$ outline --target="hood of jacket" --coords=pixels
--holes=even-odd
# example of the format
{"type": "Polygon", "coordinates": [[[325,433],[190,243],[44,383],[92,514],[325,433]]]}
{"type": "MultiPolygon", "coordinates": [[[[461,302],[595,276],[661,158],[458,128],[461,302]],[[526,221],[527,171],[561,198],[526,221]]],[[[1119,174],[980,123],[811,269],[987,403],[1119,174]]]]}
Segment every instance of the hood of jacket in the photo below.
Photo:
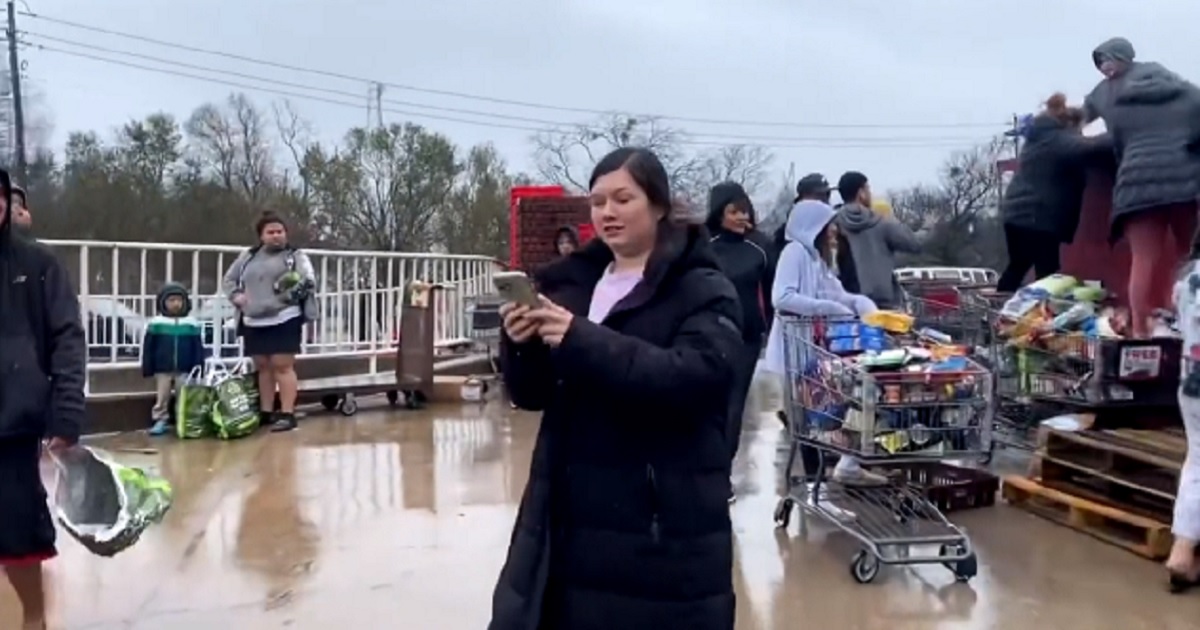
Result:
{"type": "Polygon", "coordinates": [[[787,241],[799,243],[814,255],[818,255],[815,243],[817,237],[836,216],[834,209],[829,204],[814,200],[802,200],[794,205],[787,222],[785,230],[787,241]]]}
{"type": "Polygon", "coordinates": [[[1067,129],[1067,125],[1050,114],[1043,112],[1033,118],[1026,129],[1024,135],[1025,139],[1031,141],[1037,141],[1053,135],[1053,134],[1067,129]]]}
{"type": "Polygon", "coordinates": [[[156,298],[156,308],[159,315],[174,317],[184,317],[190,315],[192,308],[192,304],[189,293],[185,287],[181,284],[173,282],[168,282],[158,292],[156,298]],[[172,296],[181,296],[184,300],[184,305],[183,312],[175,314],[168,314],[166,311],[166,302],[167,298],[172,296]]]}
{"type": "Polygon", "coordinates": [[[1117,104],[1158,104],[1167,102],[1185,95],[1193,86],[1182,78],[1159,64],[1153,63],[1144,63],[1129,71],[1124,85],[1115,98],[1117,104]]]}
{"type": "Polygon", "coordinates": [[[1136,54],[1134,47],[1130,41],[1122,37],[1114,37],[1098,45],[1094,50],[1092,54],[1093,61],[1096,68],[1100,67],[1104,58],[1109,58],[1126,63],[1131,63],[1135,60],[1136,54]]]}
{"type": "Polygon", "coordinates": [[[844,204],[837,212],[838,224],[839,228],[851,233],[861,232],[878,224],[881,220],[879,214],[870,209],[855,202],[844,204]]]}

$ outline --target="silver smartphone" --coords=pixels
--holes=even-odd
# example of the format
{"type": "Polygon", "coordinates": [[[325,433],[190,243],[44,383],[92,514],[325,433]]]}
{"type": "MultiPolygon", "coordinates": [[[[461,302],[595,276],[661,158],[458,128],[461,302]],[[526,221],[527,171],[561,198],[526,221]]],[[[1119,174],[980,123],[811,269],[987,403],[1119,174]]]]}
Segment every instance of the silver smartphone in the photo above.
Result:
{"type": "Polygon", "coordinates": [[[534,308],[540,306],[540,299],[531,279],[525,273],[518,271],[510,271],[508,272],[498,272],[493,275],[493,283],[499,295],[507,302],[512,302],[534,308]]]}

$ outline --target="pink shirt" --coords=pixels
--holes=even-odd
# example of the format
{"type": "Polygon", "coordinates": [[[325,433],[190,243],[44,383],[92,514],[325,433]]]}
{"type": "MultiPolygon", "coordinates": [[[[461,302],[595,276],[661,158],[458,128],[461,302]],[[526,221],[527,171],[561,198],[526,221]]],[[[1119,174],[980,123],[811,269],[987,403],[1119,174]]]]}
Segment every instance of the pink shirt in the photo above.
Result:
{"type": "Polygon", "coordinates": [[[638,272],[614,272],[610,266],[595,286],[589,309],[588,319],[595,323],[601,323],[619,301],[629,294],[642,279],[642,274],[638,272]]]}

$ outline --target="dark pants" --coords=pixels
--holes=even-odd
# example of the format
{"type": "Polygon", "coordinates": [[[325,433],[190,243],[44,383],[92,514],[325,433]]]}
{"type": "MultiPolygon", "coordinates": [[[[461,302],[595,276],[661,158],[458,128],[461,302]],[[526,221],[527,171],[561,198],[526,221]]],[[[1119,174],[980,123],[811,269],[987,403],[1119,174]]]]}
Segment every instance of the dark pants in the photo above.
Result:
{"type": "Polygon", "coordinates": [[[1060,239],[1052,233],[1007,225],[1004,228],[1009,263],[998,282],[997,291],[1009,293],[1014,292],[1022,286],[1025,277],[1031,268],[1035,271],[1036,280],[1057,273],[1060,269],[1060,239]]]}
{"type": "Polygon", "coordinates": [[[727,425],[727,442],[731,447],[730,458],[735,457],[740,444],[745,408],[762,346],[760,342],[748,342],[742,348],[739,356],[735,357],[733,389],[730,396],[729,405],[729,417],[727,425]]]}

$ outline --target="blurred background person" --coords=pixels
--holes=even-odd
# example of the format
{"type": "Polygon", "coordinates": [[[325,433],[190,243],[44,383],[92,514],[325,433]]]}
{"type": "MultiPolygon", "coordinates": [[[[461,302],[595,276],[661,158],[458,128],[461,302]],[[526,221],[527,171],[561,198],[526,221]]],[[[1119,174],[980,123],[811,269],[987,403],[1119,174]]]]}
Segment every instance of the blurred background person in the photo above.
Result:
{"type": "Polygon", "coordinates": [[[739,446],[746,402],[769,322],[773,319],[773,312],[764,310],[761,299],[764,294],[769,296],[773,280],[773,260],[765,249],[750,238],[755,217],[752,201],[742,186],[734,182],[725,182],[712,187],[709,196],[709,210],[706,221],[711,247],[722,269],[735,288],[742,308],[742,335],[744,346],[736,361],[736,379],[730,401],[730,419],[728,433],[731,460],[736,454],[739,446]]]}

